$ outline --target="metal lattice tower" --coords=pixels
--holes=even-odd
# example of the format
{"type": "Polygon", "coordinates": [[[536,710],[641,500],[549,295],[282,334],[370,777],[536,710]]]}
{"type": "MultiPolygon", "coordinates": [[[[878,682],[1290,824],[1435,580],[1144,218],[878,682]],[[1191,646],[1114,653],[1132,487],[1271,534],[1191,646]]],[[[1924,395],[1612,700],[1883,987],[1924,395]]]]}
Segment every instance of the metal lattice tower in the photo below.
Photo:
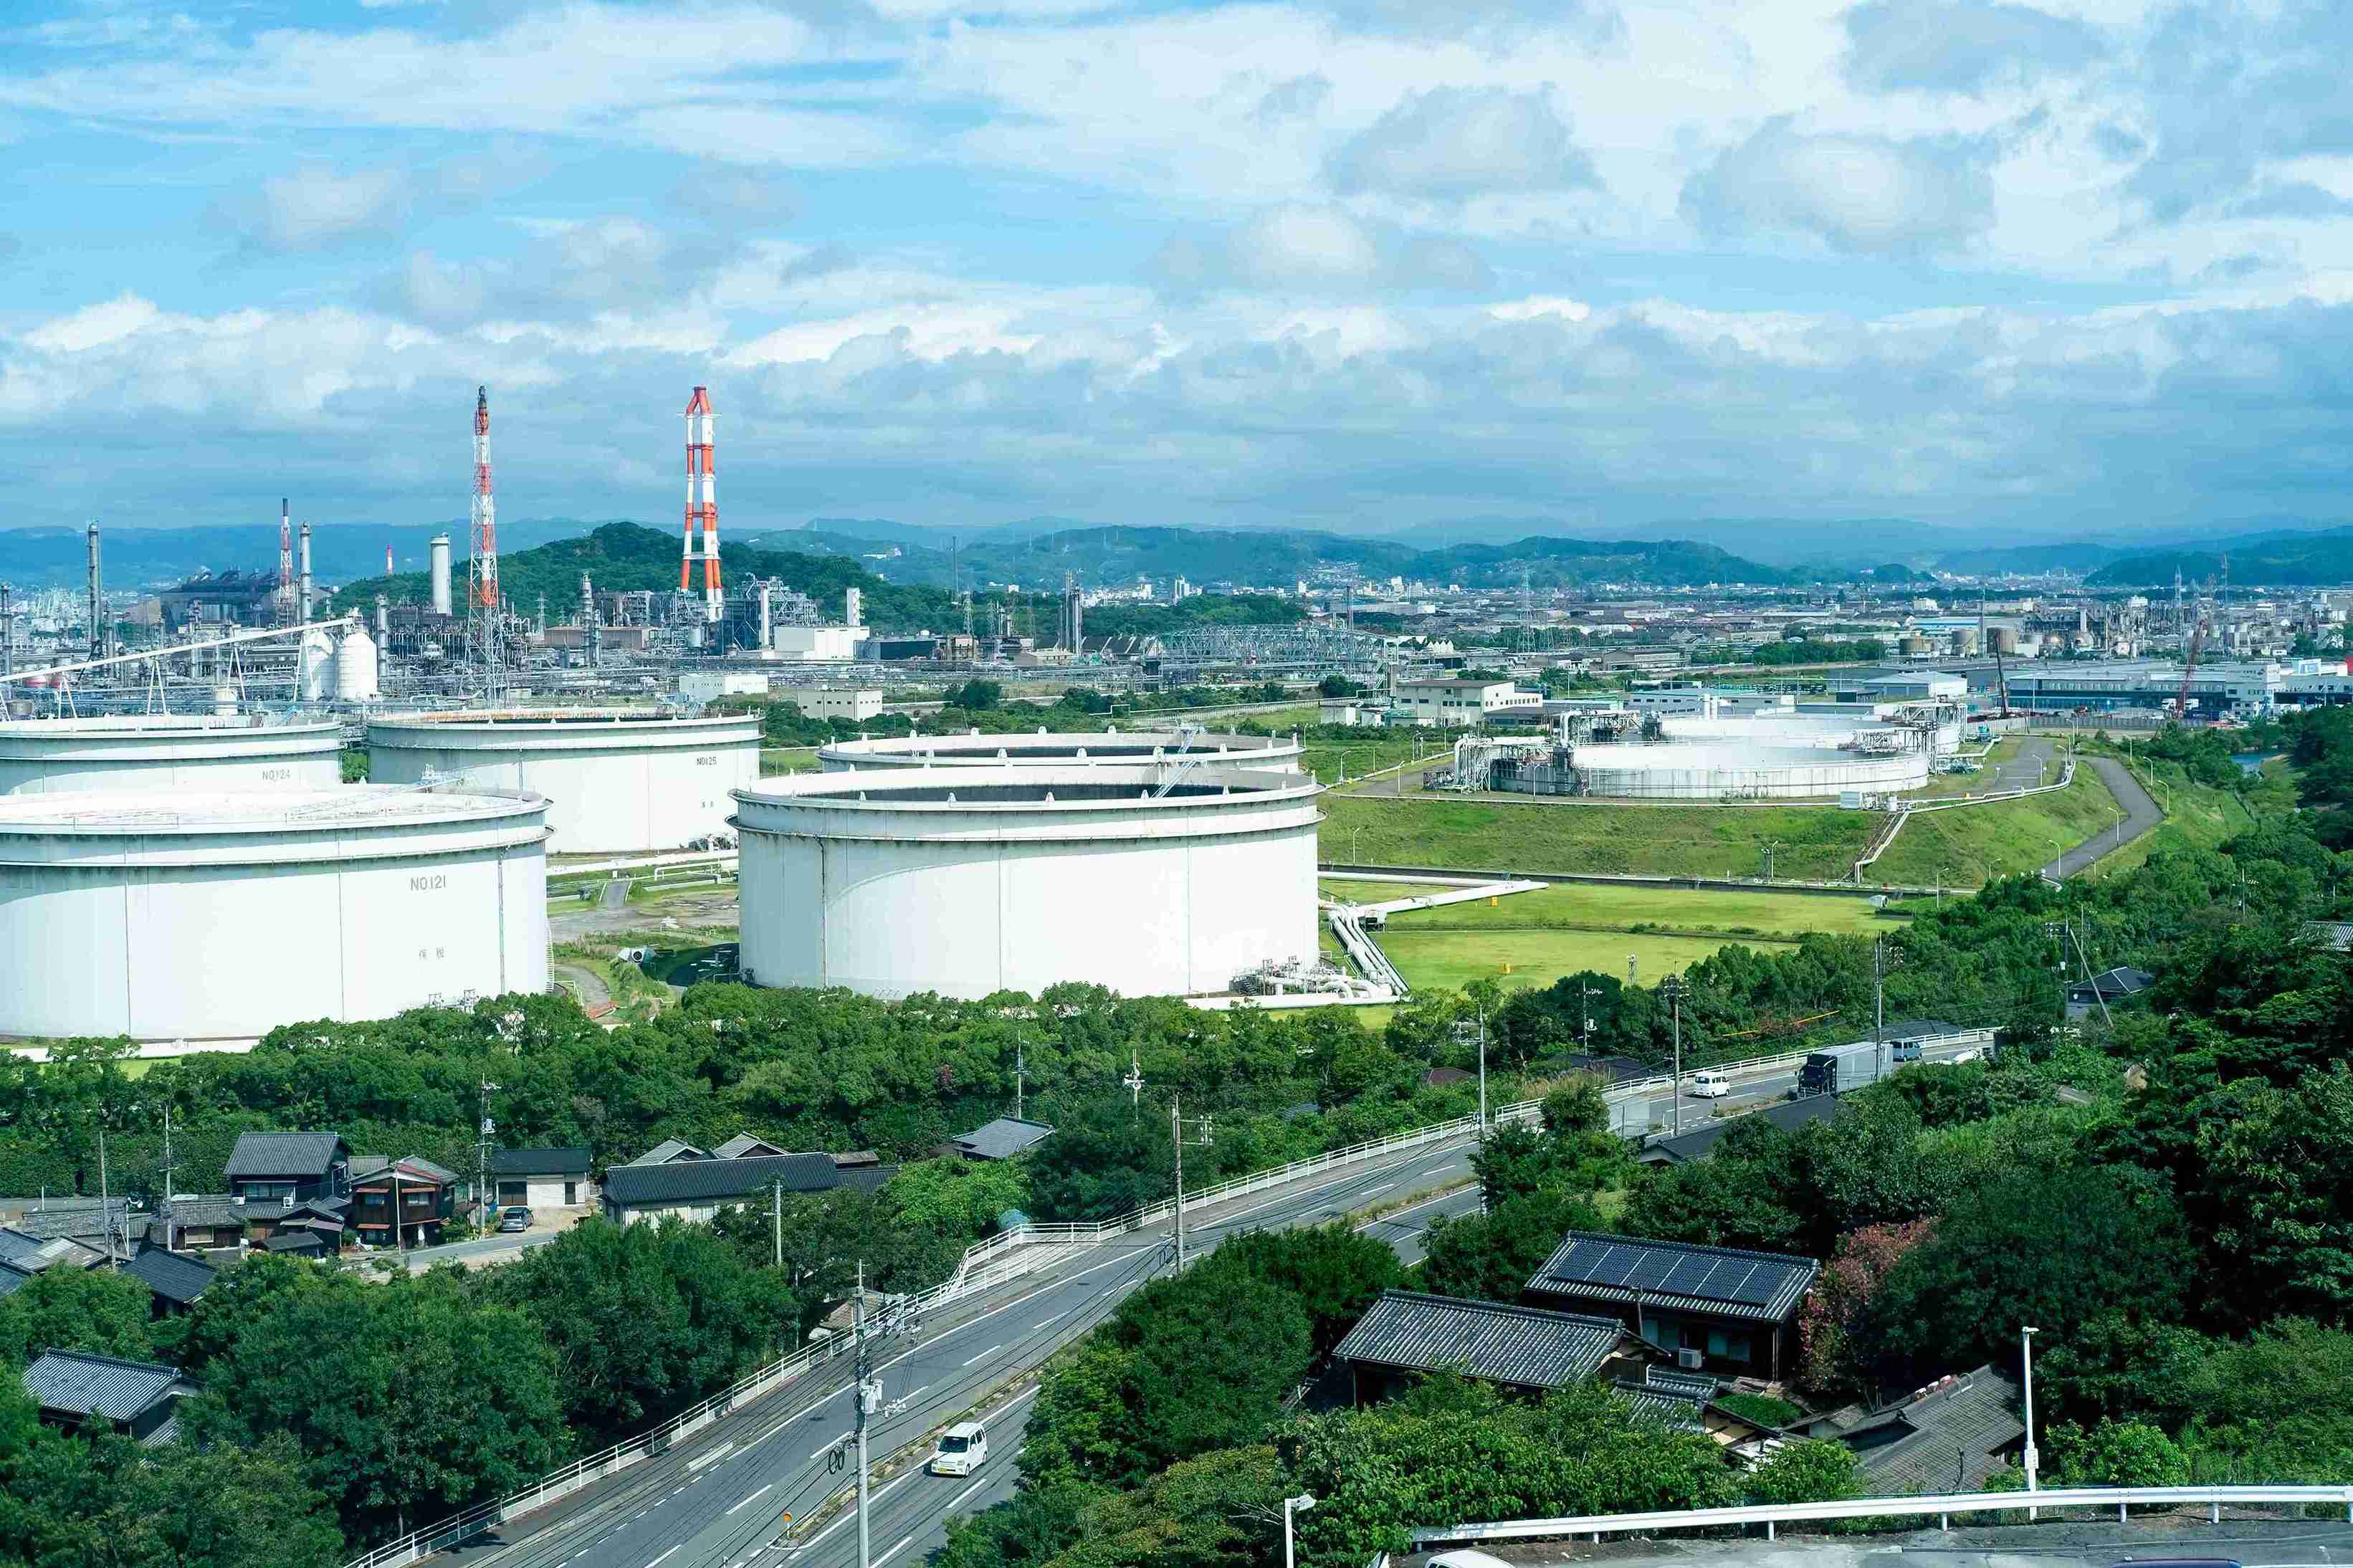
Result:
{"type": "Polygon", "coordinates": [[[289,498],[281,497],[281,516],[279,544],[278,576],[276,601],[278,625],[287,624],[293,619],[294,595],[293,563],[289,498]]]}
{"type": "Polygon", "coordinates": [[[712,408],[706,387],[695,386],[685,412],[687,485],[681,584],[681,594],[691,593],[694,562],[702,560],[705,619],[715,624],[723,618],[723,607],[719,557],[712,408]]]}
{"type": "Polygon", "coordinates": [[[489,443],[489,416],[486,386],[479,386],[474,422],[474,490],[471,506],[471,546],[469,562],[469,614],[476,658],[480,665],[485,697],[495,697],[503,689],[503,651],[494,507],[489,443]]]}

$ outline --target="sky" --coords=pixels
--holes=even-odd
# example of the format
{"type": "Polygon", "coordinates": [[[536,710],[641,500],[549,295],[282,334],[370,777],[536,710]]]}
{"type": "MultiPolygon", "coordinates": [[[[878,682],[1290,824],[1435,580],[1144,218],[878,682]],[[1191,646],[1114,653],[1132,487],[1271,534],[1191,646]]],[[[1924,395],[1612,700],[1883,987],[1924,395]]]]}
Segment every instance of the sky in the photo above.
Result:
{"type": "Polygon", "coordinates": [[[0,31],[0,526],[273,521],[281,493],[317,522],[427,522],[465,514],[474,387],[489,385],[501,513],[670,521],[683,507],[683,409],[692,385],[712,388],[723,531],[846,515],[975,529],[1046,515],[1095,523],[1297,526],[1365,531],[1481,516],[1544,519],[1580,532],[1683,518],[1915,519],[1997,540],[2347,515],[2353,286],[2353,13],[2339,4],[1966,0],[1251,0],[1125,5],[1078,0],[722,0],[648,6],[506,0],[219,0],[183,8],[125,0],[11,0],[0,31]]]}

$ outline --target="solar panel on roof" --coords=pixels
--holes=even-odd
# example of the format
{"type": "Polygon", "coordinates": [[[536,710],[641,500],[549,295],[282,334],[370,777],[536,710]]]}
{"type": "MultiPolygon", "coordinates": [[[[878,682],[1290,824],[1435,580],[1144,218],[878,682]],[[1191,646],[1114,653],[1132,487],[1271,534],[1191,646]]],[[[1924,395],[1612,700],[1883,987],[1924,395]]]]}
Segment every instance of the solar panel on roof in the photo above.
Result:
{"type": "Polygon", "coordinates": [[[1594,1282],[1609,1283],[1615,1281],[1609,1272],[1603,1268],[1604,1261],[1614,1248],[1607,1242],[1581,1239],[1570,1247],[1558,1270],[1561,1277],[1594,1282]]]}
{"type": "Polygon", "coordinates": [[[1626,1273],[1625,1282],[1632,1288],[1651,1291],[1669,1288],[1675,1272],[1678,1260],[1672,1256],[1645,1251],[1635,1256],[1626,1273]]]}

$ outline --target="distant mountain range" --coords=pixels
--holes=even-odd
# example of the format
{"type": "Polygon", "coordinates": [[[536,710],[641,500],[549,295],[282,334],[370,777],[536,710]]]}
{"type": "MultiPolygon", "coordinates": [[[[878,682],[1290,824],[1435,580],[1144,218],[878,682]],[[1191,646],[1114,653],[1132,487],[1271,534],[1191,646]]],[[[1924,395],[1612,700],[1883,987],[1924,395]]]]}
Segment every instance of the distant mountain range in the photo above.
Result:
{"type": "Polygon", "coordinates": [[[2317,586],[2353,583],[2353,528],[2339,528],[2315,533],[2269,533],[2215,540],[2201,549],[2141,552],[2113,561],[2091,574],[2086,581],[2096,585],[2169,588],[2176,575],[2194,586],[2226,574],[2231,582],[2245,585],[2317,586]]]}
{"type": "MultiPolygon", "coordinates": [[[[102,528],[100,535],[102,577],[110,590],[149,590],[168,586],[205,570],[275,573],[278,554],[278,527],[274,519],[261,525],[183,528],[102,528]]],[[[430,538],[446,532],[461,569],[470,549],[466,519],[440,523],[388,527],[338,525],[313,529],[313,578],[322,584],[339,583],[363,574],[381,574],[386,546],[393,548],[396,567],[424,569],[430,538]]],[[[51,528],[0,530],[0,574],[20,588],[81,586],[86,579],[86,538],[81,530],[51,528]]],[[[589,531],[596,524],[566,517],[501,522],[501,553],[589,531]]]]}

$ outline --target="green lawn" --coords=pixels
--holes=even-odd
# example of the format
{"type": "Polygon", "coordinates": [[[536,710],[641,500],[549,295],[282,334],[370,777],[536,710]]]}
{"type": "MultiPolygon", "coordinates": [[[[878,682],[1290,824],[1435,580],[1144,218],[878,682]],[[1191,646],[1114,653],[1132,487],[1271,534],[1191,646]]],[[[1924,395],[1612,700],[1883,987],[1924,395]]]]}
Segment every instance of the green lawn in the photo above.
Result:
{"type": "Polygon", "coordinates": [[[1537,890],[1399,914],[1387,929],[1397,932],[1444,930],[1571,930],[1697,931],[1740,937],[1788,938],[1809,931],[1855,933],[1891,930],[1898,922],[1874,910],[1867,898],[1783,893],[1557,883],[1537,890]]]}
{"type": "Polygon", "coordinates": [[[816,747],[801,748],[764,748],[760,754],[760,775],[765,776],[815,771],[819,767],[816,747]]]}
{"type": "Polygon", "coordinates": [[[1327,879],[1319,883],[1319,890],[1324,896],[1360,904],[1385,901],[1447,890],[1446,885],[1435,883],[1413,883],[1345,879],[1327,879]]]}
{"type": "Polygon", "coordinates": [[[1898,883],[1977,886],[1991,872],[1998,876],[2035,870],[2092,836],[2115,826],[2118,814],[2114,796],[2094,769],[2081,765],[2068,789],[1999,803],[1914,816],[1888,852],[1866,869],[1866,876],[1898,883]]]}
{"type": "MultiPolygon", "coordinates": [[[[1506,988],[1546,987],[1566,975],[1588,969],[1624,978],[1630,956],[1635,961],[1637,982],[1647,985],[1713,954],[1727,942],[1721,937],[1694,938],[1549,929],[1409,931],[1399,925],[1379,931],[1376,941],[1409,984],[1417,988],[1440,986],[1458,989],[1474,979],[1493,978],[1506,988]]],[[[1788,945],[1744,939],[1748,945],[1769,950],[1788,945]]]]}
{"type": "Polygon", "coordinates": [[[1556,801],[1512,803],[1328,795],[1322,799],[1321,855],[1345,862],[1487,869],[1753,878],[1763,873],[1766,844],[1775,843],[1774,869],[1777,877],[1825,880],[1846,879],[1882,819],[1879,814],[1822,806],[1658,805],[1556,801]]]}

